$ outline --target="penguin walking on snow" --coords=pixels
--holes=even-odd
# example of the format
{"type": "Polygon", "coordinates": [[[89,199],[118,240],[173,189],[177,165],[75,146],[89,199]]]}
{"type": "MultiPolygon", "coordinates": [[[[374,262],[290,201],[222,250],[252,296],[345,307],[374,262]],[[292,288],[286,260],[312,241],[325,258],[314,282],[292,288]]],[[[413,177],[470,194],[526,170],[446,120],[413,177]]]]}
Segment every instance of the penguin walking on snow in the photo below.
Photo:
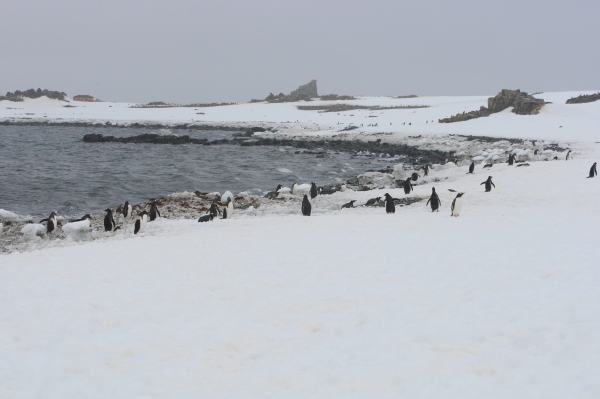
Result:
{"type": "Polygon", "coordinates": [[[479,184],[481,185],[485,185],[485,192],[490,192],[492,187],[496,188],[494,183],[492,181],[492,176],[489,176],[486,181],[485,181],[479,184]]]}
{"type": "Polygon", "coordinates": [[[395,206],[394,199],[388,194],[390,193],[386,193],[385,196],[385,206],[386,212],[387,214],[394,213],[395,213],[395,206]]]}
{"type": "Polygon", "coordinates": [[[597,162],[594,162],[589,171],[589,173],[588,178],[592,178],[596,176],[598,174],[597,171],[597,162]]]}
{"type": "Polygon", "coordinates": [[[234,206],[232,198],[230,196],[227,201],[227,205],[225,209],[223,209],[223,217],[224,219],[233,215],[234,211],[234,206]]]}
{"type": "Polygon", "coordinates": [[[475,167],[475,163],[476,162],[472,161],[469,167],[469,170],[467,174],[473,174],[474,172],[475,167]]]}
{"type": "Polygon", "coordinates": [[[439,213],[439,208],[441,204],[441,202],[437,193],[436,192],[434,187],[432,187],[432,193],[430,197],[427,202],[426,206],[430,204],[432,212],[438,211],[439,213]]]}
{"type": "Polygon", "coordinates": [[[424,175],[424,176],[428,176],[430,167],[427,163],[422,169],[423,169],[424,175]]]}
{"type": "Polygon", "coordinates": [[[567,151],[569,152],[567,152],[565,160],[570,160],[571,152],[573,151],[569,150],[567,151]]]}
{"type": "Polygon", "coordinates": [[[306,216],[310,216],[311,214],[311,209],[312,207],[307,195],[305,194],[302,201],[301,209],[302,215],[306,216]]]}
{"type": "Polygon", "coordinates": [[[153,201],[151,205],[149,215],[149,220],[151,221],[153,221],[158,218],[156,217],[161,217],[160,213],[157,206],[156,201],[153,201]]]}
{"type": "Polygon", "coordinates": [[[106,232],[110,231],[114,231],[116,228],[116,223],[115,223],[112,210],[108,208],[105,210],[106,214],[104,218],[104,227],[106,232]]]}
{"type": "Polygon", "coordinates": [[[310,193],[310,198],[312,199],[316,198],[318,194],[318,190],[316,185],[313,181],[311,184],[310,193]]]}
{"type": "Polygon", "coordinates": [[[452,202],[451,207],[451,216],[458,217],[460,214],[462,207],[462,201],[463,201],[462,197],[465,193],[459,192],[456,196],[452,202]]]}
{"type": "Polygon", "coordinates": [[[403,187],[405,194],[411,194],[409,193],[413,190],[413,186],[411,182],[411,177],[408,177],[403,183],[403,187]]]}

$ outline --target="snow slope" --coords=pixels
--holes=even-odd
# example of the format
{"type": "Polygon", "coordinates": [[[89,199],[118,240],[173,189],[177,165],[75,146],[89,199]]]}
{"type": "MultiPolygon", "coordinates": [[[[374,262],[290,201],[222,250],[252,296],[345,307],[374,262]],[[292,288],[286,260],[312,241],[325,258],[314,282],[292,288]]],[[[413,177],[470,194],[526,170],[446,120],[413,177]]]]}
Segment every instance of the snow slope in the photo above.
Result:
{"type": "Polygon", "coordinates": [[[393,133],[393,138],[419,134],[434,135],[461,134],[571,141],[600,141],[600,102],[584,104],[565,104],[566,99],[586,92],[567,92],[543,93],[536,96],[552,103],[545,106],[539,115],[528,116],[516,115],[508,110],[491,116],[458,123],[440,124],[437,120],[460,112],[475,110],[486,104],[488,96],[464,96],[422,97],[402,99],[386,97],[362,97],[356,100],[344,101],[318,101],[274,104],[262,103],[248,103],[226,106],[199,108],[130,108],[135,104],[103,102],[97,103],[71,102],[72,107],[65,107],[66,103],[45,98],[29,99],[20,103],[5,101],[0,102],[0,121],[36,121],[114,123],[124,124],[138,122],[169,124],[185,123],[206,124],[226,124],[244,126],[261,125],[275,127],[281,132],[297,135],[329,136],[350,125],[359,127],[353,132],[369,134],[386,132],[393,133]],[[379,110],[375,111],[359,110],[326,113],[315,111],[298,110],[297,105],[317,105],[338,103],[377,106],[426,105],[430,108],[379,110]]]}
{"type": "MultiPolygon", "coordinates": [[[[13,398],[245,398],[507,398],[598,398],[600,391],[597,369],[600,365],[600,277],[597,229],[600,218],[600,178],[586,179],[590,159],[570,161],[540,162],[519,168],[497,165],[474,176],[464,175],[464,168],[448,168],[431,171],[443,203],[441,213],[430,213],[422,203],[398,209],[395,215],[386,215],[381,207],[319,212],[309,218],[293,215],[248,216],[210,223],[161,220],[144,236],[122,240],[122,236],[75,246],[0,256],[0,397],[13,398]],[[450,187],[467,192],[461,217],[449,217],[450,187]],[[479,183],[492,174],[498,189],[486,194],[479,183]]],[[[383,191],[355,193],[345,192],[315,199],[313,210],[323,201],[342,203],[349,198],[364,200],[383,191]]],[[[428,195],[431,184],[417,186],[413,195],[428,195]]],[[[398,190],[389,190],[396,198],[404,195],[398,190]]]]}

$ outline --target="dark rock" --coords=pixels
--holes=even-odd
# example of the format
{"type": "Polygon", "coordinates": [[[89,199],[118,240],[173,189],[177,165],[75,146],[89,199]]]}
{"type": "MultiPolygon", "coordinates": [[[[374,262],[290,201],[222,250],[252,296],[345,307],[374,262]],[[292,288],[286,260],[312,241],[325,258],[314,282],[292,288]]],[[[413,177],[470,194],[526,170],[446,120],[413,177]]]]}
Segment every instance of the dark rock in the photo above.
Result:
{"type": "Polygon", "coordinates": [[[565,104],[574,104],[587,103],[596,101],[600,100],[600,92],[598,93],[587,95],[582,95],[568,99],[565,104]]]}

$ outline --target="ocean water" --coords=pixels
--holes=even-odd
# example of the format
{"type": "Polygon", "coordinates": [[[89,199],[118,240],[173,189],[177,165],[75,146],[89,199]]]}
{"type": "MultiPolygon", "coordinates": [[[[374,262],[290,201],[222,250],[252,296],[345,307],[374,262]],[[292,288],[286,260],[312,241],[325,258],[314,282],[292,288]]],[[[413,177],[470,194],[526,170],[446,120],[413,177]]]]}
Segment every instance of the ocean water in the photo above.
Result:
{"type": "Polygon", "coordinates": [[[119,136],[139,135],[144,133],[185,134],[195,137],[213,139],[230,137],[233,133],[220,131],[194,131],[155,129],[24,126],[0,126],[0,207],[24,215],[45,216],[53,210],[65,215],[76,215],[115,206],[127,200],[134,203],[181,191],[250,191],[260,193],[271,190],[278,184],[286,185],[314,181],[318,184],[342,182],[365,171],[382,168],[390,164],[390,160],[372,156],[358,156],[346,153],[328,152],[323,154],[301,153],[295,148],[270,146],[204,145],[172,145],[108,143],[98,144],[81,142],[83,135],[90,133],[119,136]]]}

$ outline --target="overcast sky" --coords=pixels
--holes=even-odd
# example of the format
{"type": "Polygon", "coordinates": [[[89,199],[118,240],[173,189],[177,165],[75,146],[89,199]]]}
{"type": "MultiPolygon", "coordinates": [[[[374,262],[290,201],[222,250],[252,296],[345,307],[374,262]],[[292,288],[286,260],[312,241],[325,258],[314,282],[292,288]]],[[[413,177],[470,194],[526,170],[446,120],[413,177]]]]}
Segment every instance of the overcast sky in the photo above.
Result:
{"type": "Polygon", "coordinates": [[[70,94],[92,94],[106,100],[129,101],[167,100],[172,101],[246,100],[265,97],[269,91],[286,92],[311,79],[318,79],[320,93],[368,95],[439,94],[493,94],[502,88],[519,88],[532,91],[600,89],[600,55],[597,30],[600,6],[599,0],[411,0],[210,0],[1,0],[0,23],[0,91],[38,87],[63,90],[70,94]]]}

